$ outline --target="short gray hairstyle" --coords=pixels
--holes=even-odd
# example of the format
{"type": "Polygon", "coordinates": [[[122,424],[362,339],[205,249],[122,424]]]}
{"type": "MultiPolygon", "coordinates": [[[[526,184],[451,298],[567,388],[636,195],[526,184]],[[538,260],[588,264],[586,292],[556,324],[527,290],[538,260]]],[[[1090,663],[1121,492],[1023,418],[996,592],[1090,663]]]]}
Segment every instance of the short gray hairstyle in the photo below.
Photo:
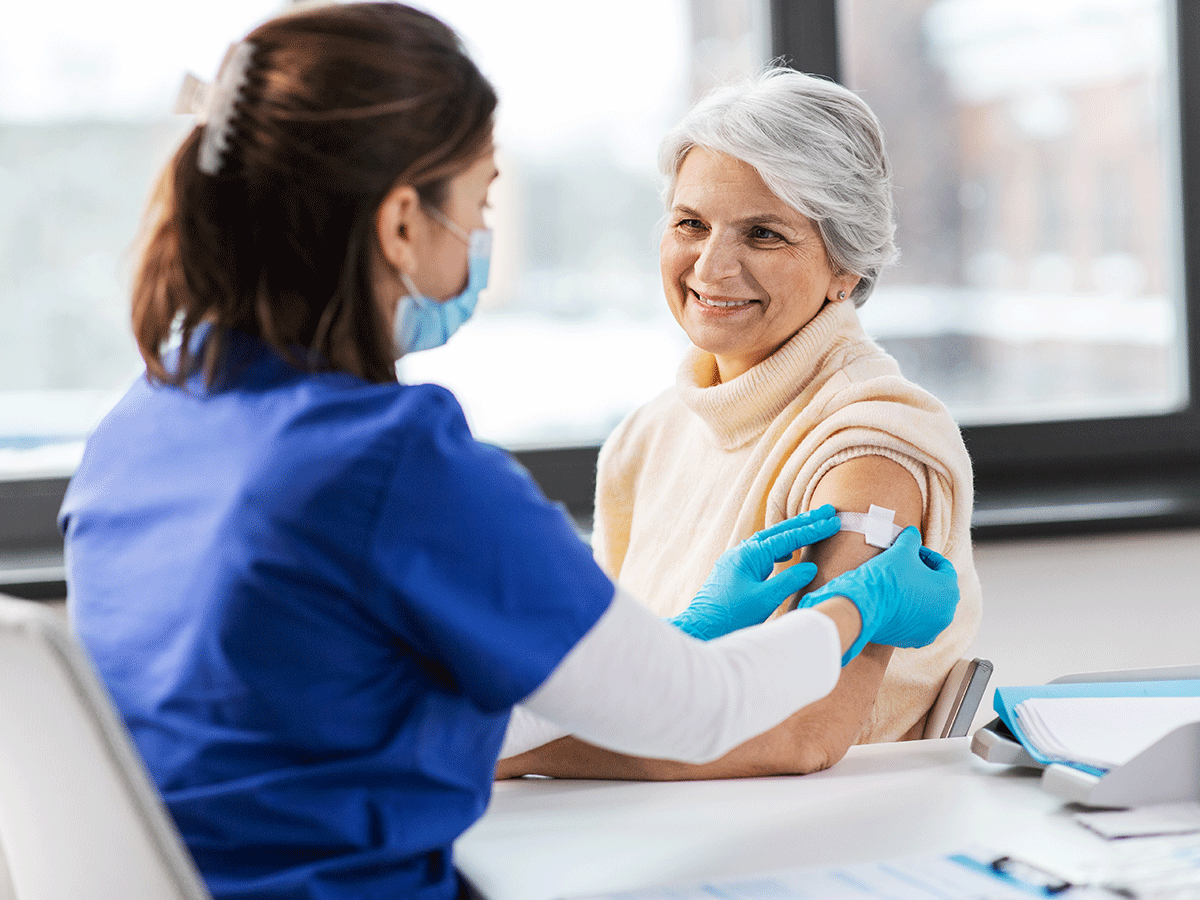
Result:
{"type": "Polygon", "coordinates": [[[872,292],[881,271],[900,256],[893,239],[896,230],[890,168],[879,122],[865,102],[850,90],[829,80],[777,66],[767,68],[751,79],[719,86],[696,103],[663,141],[659,155],[659,168],[668,179],[665,195],[668,208],[672,204],[677,175],[688,152],[698,146],[732,156],[753,166],[774,194],[817,225],[834,270],[858,275],[861,279],[851,295],[856,306],[861,306],[872,292]]]}

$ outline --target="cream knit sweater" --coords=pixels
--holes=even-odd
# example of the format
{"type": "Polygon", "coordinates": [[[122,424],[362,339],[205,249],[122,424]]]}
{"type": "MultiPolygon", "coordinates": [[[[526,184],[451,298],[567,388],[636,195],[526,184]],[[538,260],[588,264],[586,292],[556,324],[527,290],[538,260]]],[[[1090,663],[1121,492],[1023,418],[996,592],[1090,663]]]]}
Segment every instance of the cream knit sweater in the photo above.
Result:
{"type": "Polygon", "coordinates": [[[973,562],[969,531],[973,497],[971,465],[957,427],[940,401],[903,378],[895,361],[865,335],[851,302],[828,303],[809,324],[768,359],[727,384],[719,384],[713,355],[691,347],[679,369],[676,385],[631,414],[611,435],[600,451],[593,542],[596,557],[607,572],[660,616],[675,615],[688,605],[722,552],[759,530],[808,509],[817,483],[830,468],[859,456],[880,455],[903,465],[916,479],[923,497],[923,543],[948,557],[958,571],[961,599],[952,625],[928,648],[895,650],[872,712],[858,743],[919,737],[925,716],[952,664],[966,652],[977,631],[981,612],[981,590],[973,562]]]}

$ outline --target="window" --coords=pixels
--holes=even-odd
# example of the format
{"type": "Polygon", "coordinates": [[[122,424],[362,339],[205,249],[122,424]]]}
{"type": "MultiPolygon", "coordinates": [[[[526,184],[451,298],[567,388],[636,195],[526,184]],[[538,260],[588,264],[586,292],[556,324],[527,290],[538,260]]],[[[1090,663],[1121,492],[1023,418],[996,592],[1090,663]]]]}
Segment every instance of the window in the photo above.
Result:
{"type": "Polygon", "coordinates": [[[279,0],[220,0],[200,8],[142,0],[115,0],[99,4],[75,0],[58,4],[21,3],[12,8],[0,37],[0,313],[5,325],[0,340],[0,479],[69,474],[77,462],[82,439],[142,368],[130,332],[128,312],[130,250],[152,182],[191,122],[170,112],[185,70],[213,73],[231,39],[280,7],[279,0]]]}
{"type": "MultiPolygon", "coordinates": [[[[596,444],[631,408],[671,381],[686,340],[662,301],[653,232],[661,211],[656,143],[696,95],[718,80],[759,67],[767,56],[767,7],[763,0],[679,0],[659,3],[619,0],[595,8],[542,0],[503,5],[486,0],[429,0],[424,5],[457,29],[501,94],[497,135],[502,176],[492,192],[497,240],[490,287],[475,320],[446,347],[401,362],[402,379],[443,382],[458,394],[479,437],[512,447],[596,444]]],[[[136,0],[116,0],[71,10],[26,4],[18,14],[28,18],[0,36],[0,248],[0,308],[7,326],[0,355],[0,478],[72,472],[85,435],[142,368],[127,325],[131,248],[152,180],[192,121],[169,113],[184,70],[210,79],[229,41],[284,5],[280,0],[208,5],[201,16],[192,8],[136,0]]]]}
{"type": "Polygon", "coordinates": [[[638,0],[569,5],[553,0],[530,0],[520,5],[481,0],[425,0],[427,7],[457,29],[500,94],[497,123],[499,178],[490,197],[497,241],[490,283],[474,319],[445,346],[401,360],[400,375],[406,381],[435,381],[454,389],[478,437],[518,449],[597,445],[630,410],[671,384],[687,341],[663,300],[654,231],[662,212],[657,144],[695,97],[719,80],[758,69],[768,57],[767,4],[758,0],[698,0],[648,3],[638,0]],[[528,28],[534,29],[536,53],[527,52],[528,28]]]}
{"type": "Polygon", "coordinates": [[[1049,4],[1032,0],[909,0],[881,5],[862,0],[775,3],[776,48],[798,68],[833,76],[862,94],[882,120],[895,170],[903,258],[862,311],[864,323],[899,359],[908,374],[946,400],[964,427],[981,491],[977,525],[1018,526],[1022,519],[1058,516],[1086,521],[1200,522],[1195,496],[1200,452],[1195,271],[1195,205],[1197,64],[1193,53],[1200,9],[1168,0],[1082,0],[1049,4]]]}
{"type": "Polygon", "coordinates": [[[877,297],[863,311],[863,319],[902,362],[907,372],[948,403],[962,424],[973,425],[1169,413],[1187,406],[1185,347],[1176,337],[1184,320],[1181,268],[1174,240],[1180,211],[1177,92],[1168,80],[1170,37],[1166,5],[1158,0],[1097,0],[1049,5],[1035,0],[926,0],[888,4],[883,11],[866,0],[841,0],[838,6],[843,81],[869,101],[883,123],[894,163],[903,263],[886,275],[877,297]]]}

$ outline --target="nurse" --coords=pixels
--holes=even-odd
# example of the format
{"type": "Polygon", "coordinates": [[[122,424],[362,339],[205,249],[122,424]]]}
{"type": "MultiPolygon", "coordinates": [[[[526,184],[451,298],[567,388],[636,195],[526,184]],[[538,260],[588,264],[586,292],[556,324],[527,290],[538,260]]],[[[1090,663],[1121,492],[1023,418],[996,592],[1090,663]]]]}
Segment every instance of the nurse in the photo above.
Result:
{"type": "Polygon", "coordinates": [[[495,169],[492,146],[493,91],[444,24],[403,5],[376,2],[309,9],[267,22],[230,50],[209,96],[205,116],[174,155],[154,197],[133,294],[133,326],[147,371],[95,431],[62,507],[72,617],[215,898],[453,898],[462,890],[451,860],[451,842],[483,812],[514,704],[527,711],[506,737],[509,751],[536,744],[553,728],[620,752],[698,762],[714,759],[832,690],[841,667],[866,641],[905,646],[927,644],[950,622],[958,597],[953,568],[908,530],[890,550],[836,579],[832,599],[750,628],[815,575],[805,564],[771,576],[773,564],[839,528],[828,507],[759,534],[723,555],[694,602],[669,628],[607,580],[562,514],[503,453],[473,440],[455,398],[438,386],[397,384],[394,359],[443,342],[470,315],[487,275],[488,243],[482,215],[495,169]]]}

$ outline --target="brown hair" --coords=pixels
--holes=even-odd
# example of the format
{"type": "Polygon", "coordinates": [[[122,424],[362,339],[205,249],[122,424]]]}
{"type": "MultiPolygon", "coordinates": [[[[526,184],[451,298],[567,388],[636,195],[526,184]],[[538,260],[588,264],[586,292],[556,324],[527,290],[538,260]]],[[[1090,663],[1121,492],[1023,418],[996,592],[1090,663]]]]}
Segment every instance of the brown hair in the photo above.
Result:
{"type": "Polygon", "coordinates": [[[245,39],[253,48],[245,81],[232,112],[228,144],[215,175],[203,174],[197,166],[203,125],[193,129],[164,171],[147,214],[145,244],[133,291],[133,329],[151,379],[180,386],[201,365],[210,384],[229,351],[229,329],[259,336],[298,369],[341,369],[377,383],[395,380],[392,342],[371,290],[371,261],[375,246],[374,212],[396,184],[413,184],[424,202],[440,207],[450,178],[470,165],[489,144],[496,93],[466,54],[457,36],[439,20],[403,5],[385,2],[334,5],[281,16],[260,26],[245,39]],[[179,362],[172,372],[163,362],[163,349],[177,327],[181,341],[179,362]],[[204,321],[214,324],[200,359],[193,357],[192,334],[204,321]]]}

